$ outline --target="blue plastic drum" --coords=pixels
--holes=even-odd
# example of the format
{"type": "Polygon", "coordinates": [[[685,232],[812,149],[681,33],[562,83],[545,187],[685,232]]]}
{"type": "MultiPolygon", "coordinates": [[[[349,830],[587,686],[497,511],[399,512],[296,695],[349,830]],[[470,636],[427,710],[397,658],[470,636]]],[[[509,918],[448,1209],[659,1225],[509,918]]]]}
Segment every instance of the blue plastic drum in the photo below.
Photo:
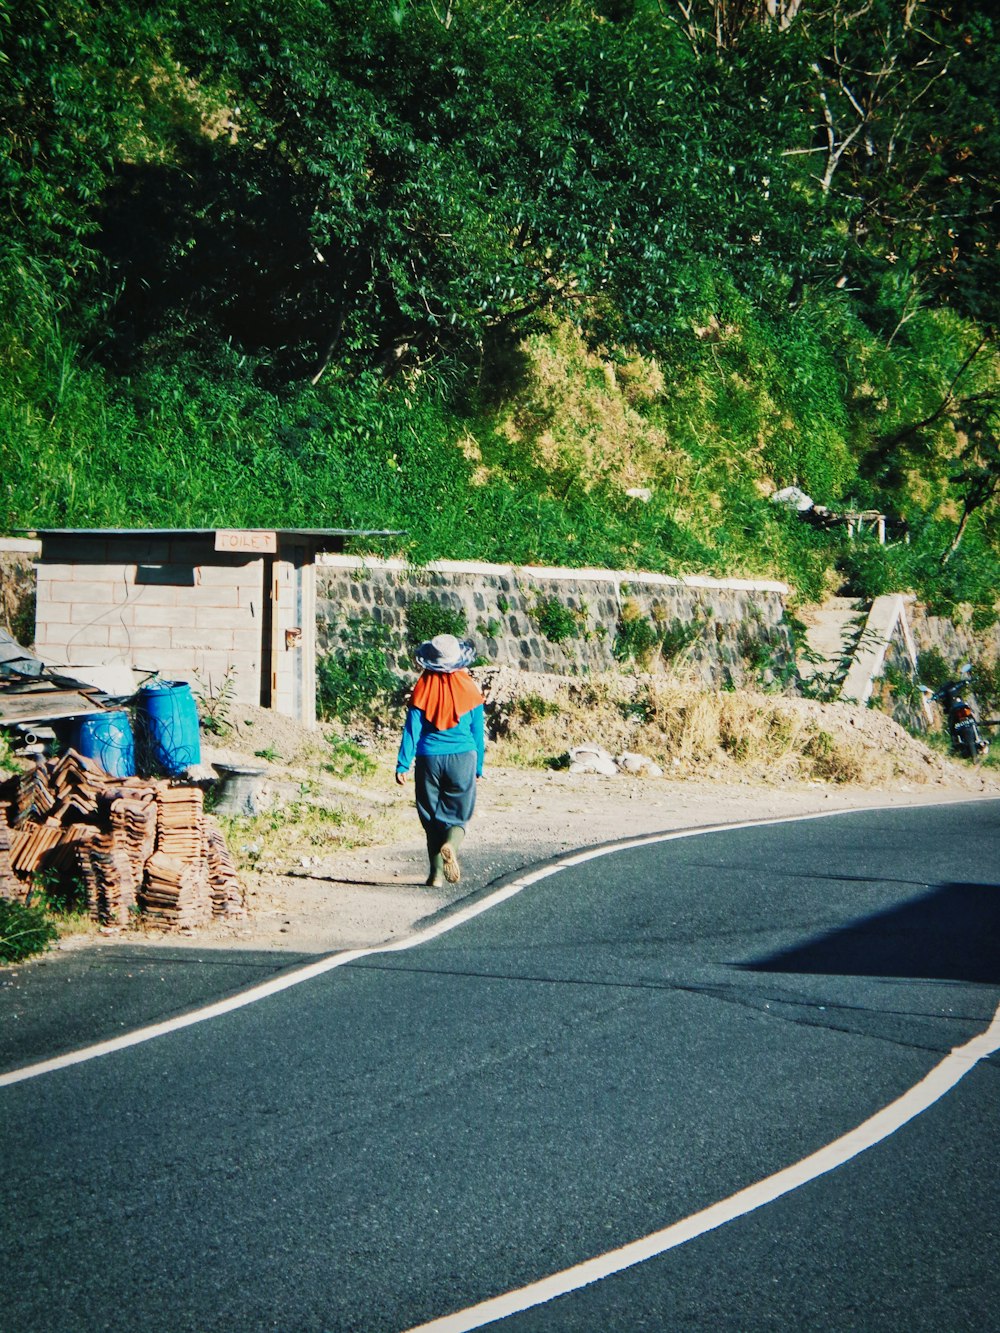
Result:
{"type": "Polygon", "coordinates": [[[108,711],[93,714],[81,715],[73,719],[71,734],[71,746],[84,757],[94,760],[109,774],[116,777],[127,777],[135,774],[134,736],[128,714],[123,711],[108,711]]]}
{"type": "Polygon", "coordinates": [[[190,686],[184,682],[155,681],[141,688],[137,696],[136,719],[143,748],[143,757],[150,766],[170,776],[178,776],[201,761],[199,721],[196,704],[190,686]]]}

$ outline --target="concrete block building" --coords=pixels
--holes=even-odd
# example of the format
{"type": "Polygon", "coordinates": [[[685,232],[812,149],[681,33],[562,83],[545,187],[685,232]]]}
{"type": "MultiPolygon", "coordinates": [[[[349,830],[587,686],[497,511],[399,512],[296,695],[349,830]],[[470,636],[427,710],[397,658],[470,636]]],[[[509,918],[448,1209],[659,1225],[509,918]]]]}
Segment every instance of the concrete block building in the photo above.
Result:
{"type": "Polygon", "coordinates": [[[212,694],[230,681],[234,699],[270,708],[308,724],[315,722],[316,591],[315,562],[318,551],[341,551],[347,537],[363,534],[347,529],[199,530],[55,529],[38,531],[42,551],[37,564],[36,651],[48,664],[69,667],[125,665],[191,683],[212,694]]]}

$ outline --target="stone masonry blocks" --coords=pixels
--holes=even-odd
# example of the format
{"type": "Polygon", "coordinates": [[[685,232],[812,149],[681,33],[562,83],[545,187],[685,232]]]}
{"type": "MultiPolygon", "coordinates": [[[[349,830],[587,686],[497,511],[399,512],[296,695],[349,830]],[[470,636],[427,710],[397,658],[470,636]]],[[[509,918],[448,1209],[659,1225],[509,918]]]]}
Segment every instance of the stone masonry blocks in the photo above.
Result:
{"type": "MultiPolygon", "coordinates": [[[[468,632],[481,652],[495,662],[535,671],[584,674],[620,667],[614,651],[624,604],[630,602],[662,632],[674,622],[698,626],[700,636],[682,655],[680,663],[712,687],[768,682],[792,660],[790,635],[784,623],[784,588],[775,584],[750,585],[700,579],[689,584],[665,577],[597,571],[535,571],[483,566],[408,570],[400,563],[365,560],[363,570],[346,557],[332,557],[318,565],[317,640],[321,652],[348,646],[352,632],[349,622],[367,617],[391,633],[390,664],[399,671],[413,671],[405,641],[406,607],[412,600],[430,601],[465,613],[468,632]],[[542,600],[554,599],[575,616],[575,633],[557,644],[540,632],[536,616],[542,600]]],[[[667,669],[677,662],[653,664],[667,669]]]]}

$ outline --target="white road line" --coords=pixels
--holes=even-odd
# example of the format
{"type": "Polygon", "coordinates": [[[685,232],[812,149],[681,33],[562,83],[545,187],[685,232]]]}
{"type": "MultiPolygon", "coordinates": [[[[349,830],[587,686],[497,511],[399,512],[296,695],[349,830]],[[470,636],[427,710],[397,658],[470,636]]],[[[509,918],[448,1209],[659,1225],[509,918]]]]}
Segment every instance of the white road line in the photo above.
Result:
{"type": "Polygon", "coordinates": [[[0,1074],[0,1088],[109,1055],[209,1020],[223,1016],[363,958],[412,949],[450,931],[517,895],[521,891],[567,868],[620,851],[713,833],[809,820],[841,814],[861,813],[861,809],[821,811],[803,815],[699,827],[637,837],[571,854],[523,876],[482,899],[449,915],[411,936],[393,943],[332,954],[217,1002],[164,1021],[133,1030],[110,1039],[0,1074]]]}
{"type": "Polygon", "coordinates": [[[846,1134],[790,1166],[659,1231],[536,1282],[465,1309],[412,1328],[406,1333],[465,1333],[558,1298],[651,1259],[757,1209],[839,1167],[888,1137],[935,1103],[956,1085],[978,1062],[1000,1049],[1000,1006],[986,1030],[953,1051],[907,1092],[846,1134]]]}
{"type": "MultiPolygon", "coordinates": [[[[954,1050],[911,1089],[853,1130],[787,1168],[661,1230],[615,1250],[498,1297],[410,1329],[406,1333],[462,1333],[550,1301],[661,1254],[760,1207],[837,1168],[897,1131],[940,1099],[980,1061],[1000,1049],[1000,1005],[986,1030],[954,1050]]],[[[450,931],[564,869],[620,851],[707,834],[856,813],[860,810],[835,810],[775,819],[756,820],[647,835],[570,855],[526,875],[410,937],[391,944],[335,954],[199,1010],[85,1048],[0,1075],[0,1088],[119,1051],[231,1012],[363,958],[412,949],[450,931]]]]}
{"type": "MultiPolygon", "coordinates": [[[[397,942],[330,955],[220,1001],[189,1012],[62,1055],[0,1074],[0,1088],[109,1055],[225,1015],[363,958],[413,949],[454,929],[517,895],[521,891],[567,868],[620,851],[714,833],[804,821],[854,813],[873,813],[878,811],[863,809],[833,810],[781,818],[749,820],[730,824],[705,826],[641,836],[571,854],[523,876],[482,899],[442,918],[439,922],[397,942]]],[[[922,808],[941,804],[930,802],[916,806],[888,806],[879,808],[887,810],[922,808]]]]}

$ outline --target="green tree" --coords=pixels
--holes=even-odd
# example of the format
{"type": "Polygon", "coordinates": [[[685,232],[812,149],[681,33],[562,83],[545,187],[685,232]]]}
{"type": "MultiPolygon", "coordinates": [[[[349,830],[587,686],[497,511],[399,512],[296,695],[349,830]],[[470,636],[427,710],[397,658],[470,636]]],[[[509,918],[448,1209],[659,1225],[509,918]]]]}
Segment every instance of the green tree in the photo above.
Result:
{"type": "Polygon", "coordinates": [[[1000,394],[993,392],[963,403],[956,419],[959,436],[964,442],[959,458],[959,467],[950,475],[950,481],[958,490],[962,506],[959,520],[953,536],[942,556],[942,564],[946,564],[958,549],[972,515],[991,508],[1000,490],[1000,394]]]}
{"type": "Polygon", "coordinates": [[[793,106],[772,90],[786,78],[774,65],[700,63],[676,33],[643,17],[608,23],[574,4],[543,11],[479,1],[445,13],[431,5],[396,9],[331,0],[216,6],[196,0],[163,11],[157,37],[186,89],[188,116],[173,116],[169,152],[119,162],[103,195],[98,243],[117,294],[104,351],[121,366],[146,350],[212,336],[269,359],[283,377],[318,380],[330,368],[474,365],[493,341],[513,335],[541,309],[552,306],[591,326],[594,337],[650,346],[687,320],[705,258],[726,267],[741,286],[760,295],[779,287],[779,271],[798,264],[807,227],[788,166],[773,147],[793,106]]]}
{"type": "Polygon", "coordinates": [[[100,226],[101,200],[118,165],[123,161],[163,155],[163,135],[183,103],[155,8],[131,5],[124,0],[79,0],[71,5],[58,0],[0,0],[0,215],[7,244],[23,246],[34,259],[46,263],[53,285],[65,288],[95,264],[94,241],[100,226]]]}
{"type": "Polygon", "coordinates": [[[669,12],[696,50],[718,49],[744,54],[756,64],[778,38],[794,68],[802,115],[797,142],[786,142],[783,150],[804,168],[803,184],[814,194],[816,219],[841,219],[847,228],[840,266],[826,272],[826,281],[848,287],[893,336],[921,305],[942,299],[969,316],[993,326],[997,324],[998,256],[995,201],[1000,180],[1000,73],[993,6],[982,0],[878,0],[860,5],[841,0],[822,6],[796,0],[685,0],[669,12]]]}

